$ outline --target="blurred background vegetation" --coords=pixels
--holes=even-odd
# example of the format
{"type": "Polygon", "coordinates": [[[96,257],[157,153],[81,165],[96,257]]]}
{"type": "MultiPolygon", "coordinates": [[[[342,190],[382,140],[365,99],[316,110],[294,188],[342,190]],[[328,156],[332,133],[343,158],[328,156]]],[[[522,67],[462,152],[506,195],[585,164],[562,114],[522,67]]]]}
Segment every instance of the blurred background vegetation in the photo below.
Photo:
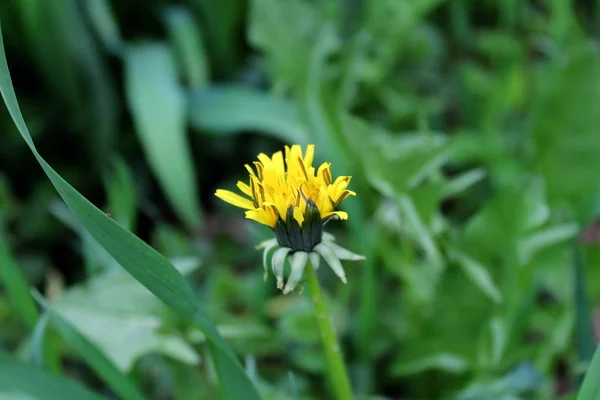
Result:
{"type": "MultiPolygon", "coordinates": [[[[345,265],[349,283],[342,286],[329,270],[321,274],[356,394],[372,399],[573,399],[600,332],[600,237],[594,221],[600,212],[600,61],[598,50],[600,3],[595,1],[469,0],[147,0],[10,0],[0,2],[0,14],[8,63],[23,113],[39,152],[72,185],[111,217],[158,250],[182,271],[265,399],[331,399],[324,374],[325,363],[308,299],[300,295],[281,296],[271,278],[263,284],[261,254],[253,246],[271,234],[213,196],[215,188],[230,188],[245,175],[243,164],[290,143],[316,143],[317,161],[332,161],[334,175],[352,175],[357,197],[346,200],[349,222],[330,224],[339,241],[368,260],[345,265]]],[[[81,333],[150,399],[215,399],[218,395],[217,378],[201,332],[185,324],[121,268],[71,215],[15,128],[4,106],[0,109],[0,359],[10,363],[0,368],[0,395],[18,395],[18,382],[35,385],[38,379],[61,376],[109,398],[121,398],[73,347],[71,337],[17,287],[25,279],[48,299],[64,322],[81,333]]],[[[18,399],[48,398],[42,393],[18,399]]]]}

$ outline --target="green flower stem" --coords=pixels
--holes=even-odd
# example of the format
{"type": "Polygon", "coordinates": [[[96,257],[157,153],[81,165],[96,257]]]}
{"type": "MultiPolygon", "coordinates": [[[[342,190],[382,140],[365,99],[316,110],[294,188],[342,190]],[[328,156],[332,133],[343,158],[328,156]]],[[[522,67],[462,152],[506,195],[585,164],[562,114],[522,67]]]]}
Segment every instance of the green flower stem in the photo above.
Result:
{"type": "Polygon", "coordinates": [[[317,275],[314,270],[312,264],[308,262],[306,268],[306,275],[308,279],[308,285],[316,319],[324,347],[331,381],[331,385],[338,400],[352,400],[353,396],[351,387],[343,360],[343,356],[332,326],[330,317],[325,304],[317,275]]]}

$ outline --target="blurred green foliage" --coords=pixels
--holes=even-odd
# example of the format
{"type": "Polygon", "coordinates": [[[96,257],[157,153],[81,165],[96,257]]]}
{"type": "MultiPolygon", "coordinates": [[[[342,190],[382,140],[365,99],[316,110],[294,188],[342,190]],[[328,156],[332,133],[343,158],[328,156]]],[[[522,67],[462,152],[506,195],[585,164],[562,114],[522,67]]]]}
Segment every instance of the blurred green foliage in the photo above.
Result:
{"type": "MultiPolygon", "coordinates": [[[[600,3],[591,1],[343,0],[248,0],[206,1],[12,0],[0,2],[0,16],[8,64],[23,115],[39,153],[62,177],[124,229],[129,230],[160,252],[166,260],[123,233],[132,253],[113,258],[118,241],[93,239],[106,228],[121,233],[100,214],[90,226],[77,218],[91,211],[49,172],[75,216],[61,200],[2,106],[0,121],[0,399],[105,398],[192,399],[241,398],[227,383],[252,381],[263,399],[331,399],[325,376],[325,361],[308,299],[298,295],[281,296],[271,278],[263,284],[261,254],[253,247],[271,232],[243,219],[243,214],[212,197],[215,190],[244,177],[243,164],[290,143],[317,144],[317,161],[332,161],[335,174],[352,175],[357,197],[347,200],[348,221],[330,226],[339,241],[368,260],[346,265],[347,286],[325,271],[321,276],[358,399],[546,399],[575,397],[597,342],[600,296],[598,217],[600,213],[600,57],[597,44],[600,3]],[[227,348],[210,331],[213,323],[241,361],[247,375],[222,375],[232,365],[227,348]],[[170,262],[187,278],[200,305],[185,307],[192,297],[179,273],[158,270],[170,262]],[[193,310],[210,315],[211,321],[188,321],[193,310]]],[[[598,396],[587,385],[581,396],[598,396]]]]}

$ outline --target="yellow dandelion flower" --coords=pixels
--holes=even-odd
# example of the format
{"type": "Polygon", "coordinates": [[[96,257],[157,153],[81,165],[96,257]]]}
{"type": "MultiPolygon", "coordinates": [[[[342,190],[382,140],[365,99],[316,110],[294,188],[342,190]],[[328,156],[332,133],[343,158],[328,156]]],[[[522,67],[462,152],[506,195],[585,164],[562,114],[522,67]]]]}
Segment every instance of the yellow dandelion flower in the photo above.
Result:
{"type": "Polygon", "coordinates": [[[362,258],[334,244],[331,235],[324,234],[322,227],[328,220],[335,218],[346,220],[349,214],[336,209],[347,196],[355,196],[354,192],[347,189],[351,179],[350,175],[333,178],[330,163],[325,162],[315,169],[313,165],[315,146],[310,144],[303,155],[301,145],[285,146],[285,152],[278,151],[271,156],[261,153],[252,166],[244,165],[250,176],[247,182],[238,181],[237,186],[241,194],[218,188],[215,194],[219,198],[237,207],[245,209],[245,217],[268,226],[274,230],[276,238],[261,245],[265,249],[263,261],[266,273],[268,252],[279,245],[280,249],[275,252],[272,259],[274,272],[278,282],[278,287],[283,288],[283,265],[287,256],[292,255],[292,272],[283,293],[290,292],[300,279],[305,265],[309,258],[317,268],[320,255],[328,262],[336,274],[345,282],[345,275],[339,259],[360,259],[362,258]]]}

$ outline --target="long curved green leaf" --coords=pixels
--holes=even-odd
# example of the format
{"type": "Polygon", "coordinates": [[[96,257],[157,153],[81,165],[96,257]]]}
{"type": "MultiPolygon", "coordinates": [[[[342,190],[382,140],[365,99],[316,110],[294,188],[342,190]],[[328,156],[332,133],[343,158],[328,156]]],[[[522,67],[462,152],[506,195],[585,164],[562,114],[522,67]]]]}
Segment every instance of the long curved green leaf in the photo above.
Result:
{"type": "Polygon", "coordinates": [[[59,194],[82,225],[110,255],[138,281],[177,313],[193,322],[206,335],[221,380],[220,385],[224,398],[237,399],[242,398],[252,400],[260,398],[234,353],[221,336],[205,311],[198,305],[194,294],[182,275],[159,253],[136,236],[122,227],[90,202],[59,175],[43,158],[37,151],[20,110],[10,76],[0,30],[0,91],[11,116],[21,135],[59,194]]]}
{"type": "Polygon", "coordinates": [[[96,394],[74,381],[55,375],[46,372],[33,365],[28,364],[17,361],[7,356],[0,354],[0,398],[25,398],[51,400],[78,399],[79,400],[106,400],[106,398],[96,394]]]}

